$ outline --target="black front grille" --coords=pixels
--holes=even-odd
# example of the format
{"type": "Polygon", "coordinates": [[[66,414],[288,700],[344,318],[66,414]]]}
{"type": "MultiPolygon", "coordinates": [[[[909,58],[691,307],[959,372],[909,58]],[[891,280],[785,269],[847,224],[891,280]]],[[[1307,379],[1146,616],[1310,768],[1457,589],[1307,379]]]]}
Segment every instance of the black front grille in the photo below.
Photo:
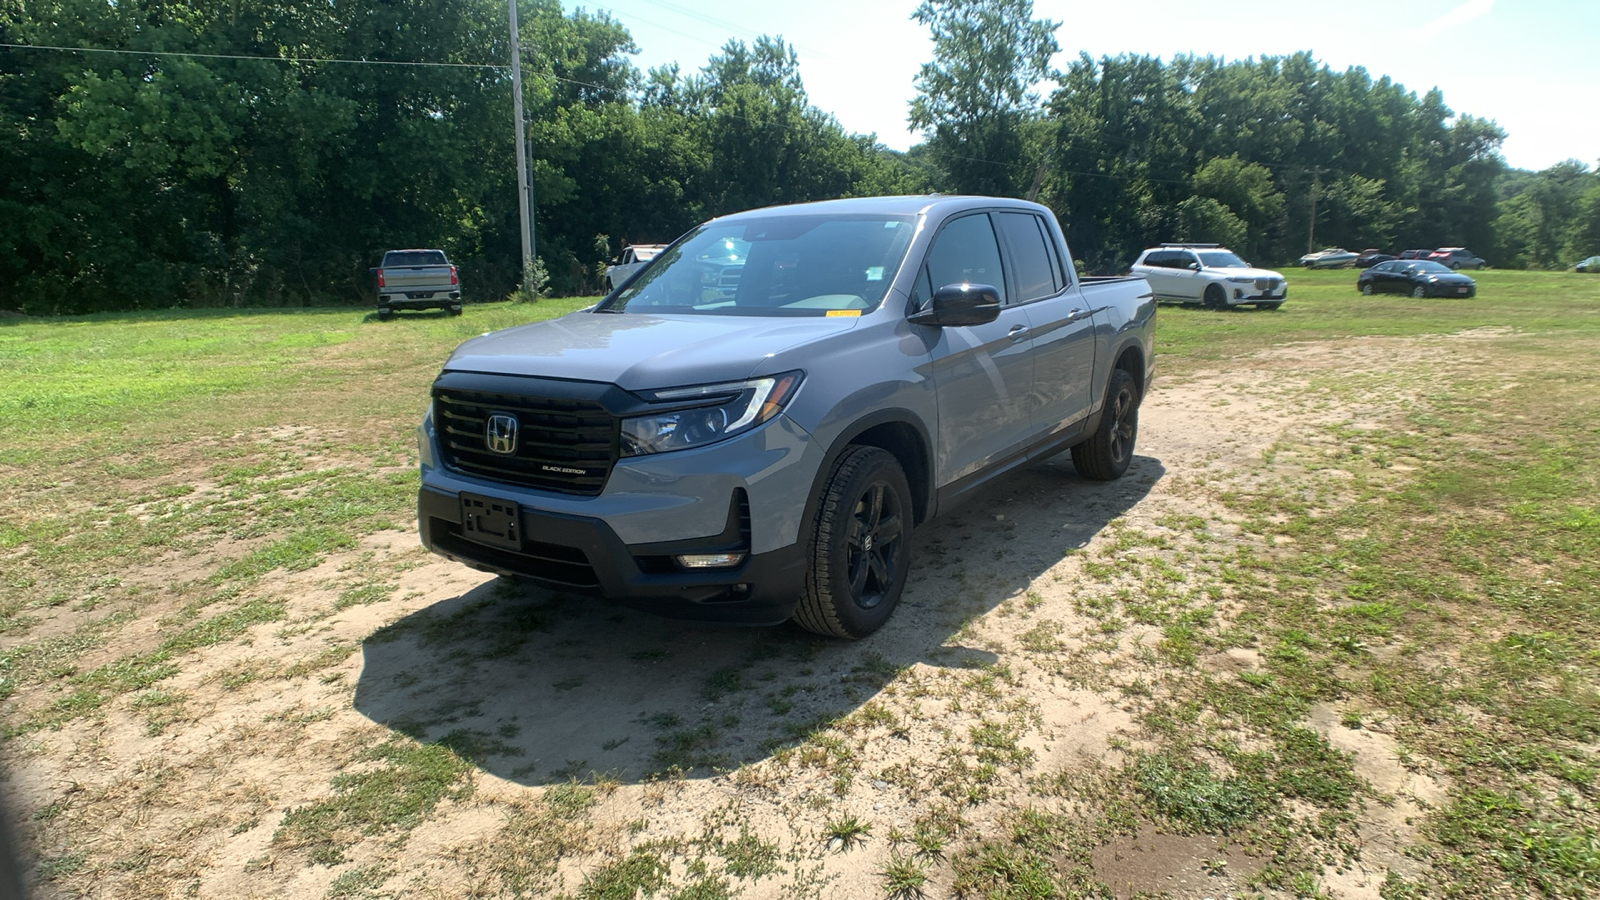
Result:
{"type": "Polygon", "coordinates": [[[465,390],[435,385],[435,424],[447,466],[462,473],[539,489],[579,495],[599,495],[617,457],[617,428],[615,418],[601,403],[590,399],[535,396],[491,391],[465,390]],[[517,422],[515,448],[509,455],[490,451],[486,430],[491,416],[509,416],[517,422]]]}

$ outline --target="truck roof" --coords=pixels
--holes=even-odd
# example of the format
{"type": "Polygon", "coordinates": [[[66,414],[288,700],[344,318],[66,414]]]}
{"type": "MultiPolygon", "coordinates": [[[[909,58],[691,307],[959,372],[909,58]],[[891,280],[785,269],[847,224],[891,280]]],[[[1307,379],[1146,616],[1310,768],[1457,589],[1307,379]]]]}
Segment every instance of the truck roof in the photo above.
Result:
{"type": "Polygon", "coordinates": [[[718,221],[752,217],[760,217],[776,213],[803,215],[910,215],[929,214],[978,207],[1009,207],[1043,213],[1046,208],[1032,202],[1008,198],[982,196],[929,194],[924,195],[848,198],[754,209],[719,217],[718,221]]]}

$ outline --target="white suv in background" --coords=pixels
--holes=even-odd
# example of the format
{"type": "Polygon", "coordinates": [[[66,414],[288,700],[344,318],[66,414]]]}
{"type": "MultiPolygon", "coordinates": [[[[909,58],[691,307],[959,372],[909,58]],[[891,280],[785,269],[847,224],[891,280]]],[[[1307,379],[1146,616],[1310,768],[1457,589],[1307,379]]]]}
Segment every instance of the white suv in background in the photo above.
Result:
{"type": "Polygon", "coordinates": [[[1187,303],[1203,303],[1208,307],[1221,309],[1250,303],[1262,309],[1277,309],[1286,298],[1287,288],[1285,278],[1276,271],[1254,268],[1230,251],[1215,244],[1169,243],[1144,251],[1132,267],[1132,273],[1147,279],[1157,300],[1187,303]]]}

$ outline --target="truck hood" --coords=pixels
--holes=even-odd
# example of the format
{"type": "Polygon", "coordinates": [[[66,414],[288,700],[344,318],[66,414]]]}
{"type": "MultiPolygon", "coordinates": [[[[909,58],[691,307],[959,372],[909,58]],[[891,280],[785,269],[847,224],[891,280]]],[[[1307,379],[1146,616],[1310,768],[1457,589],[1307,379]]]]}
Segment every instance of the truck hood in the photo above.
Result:
{"type": "Polygon", "coordinates": [[[626,390],[645,390],[748,378],[765,359],[792,347],[848,331],[861,320],[855,317],[779,318],[705,315],[665,316],[579,312],[554,319],[486,334],[461,344],[446,363],[445,370],[486,372],[612,383],[626,390]]]}

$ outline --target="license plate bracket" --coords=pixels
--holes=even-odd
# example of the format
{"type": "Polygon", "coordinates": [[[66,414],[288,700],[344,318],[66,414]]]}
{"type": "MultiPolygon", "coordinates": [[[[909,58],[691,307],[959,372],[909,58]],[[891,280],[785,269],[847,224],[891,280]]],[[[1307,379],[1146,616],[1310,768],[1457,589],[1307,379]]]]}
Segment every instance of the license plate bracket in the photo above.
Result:
{"type": "Polygon", "coordinates": [[[518,504],[514,501],[466,492],[460,492],[462,533],[467,539],[490,546],[516,551],[522,550],[522,537],[518,504]]]}

